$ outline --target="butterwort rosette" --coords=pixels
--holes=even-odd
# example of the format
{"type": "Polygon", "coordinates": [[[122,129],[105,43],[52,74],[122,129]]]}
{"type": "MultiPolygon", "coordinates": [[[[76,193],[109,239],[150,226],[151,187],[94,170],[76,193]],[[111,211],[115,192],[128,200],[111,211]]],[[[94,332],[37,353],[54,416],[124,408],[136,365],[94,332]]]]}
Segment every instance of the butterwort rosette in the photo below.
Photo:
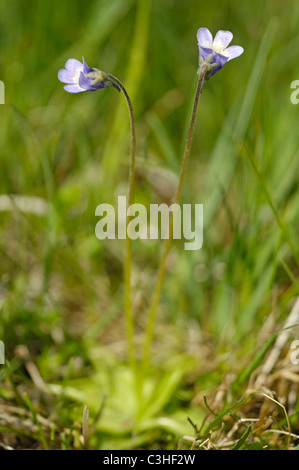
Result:
{"type": "Polygon", "coordinates": [[[94,68],[90,68],[85,61],[83,56],[82,60],[82,64],[79,60],[72,58],[68,59],[66,63],[64,69],[59,70],[58,74],[58,78],[61,82],[66,84],[64,87],[65,90],[70,93],[78,93],[86,91],[95,91],[99,89],[107,87],[114,86],[118,88],[113,82],[106,77],[104,73],[99,70],[94,68]]]}
{"type": "Polygon", "coordinates": [[[208,79],[225,65],[228,61],[241,55],[245,50],[240,46],[228,46],[231,42],[233,38],[233,34],[229,31],[219,30],[216,34],[214,39],[209,29],[203,27],[198,30],[197,35],[199,50],[199,69],[203,62],[207,62],[211,65],[206,75],[206,79],[208,79]]]}

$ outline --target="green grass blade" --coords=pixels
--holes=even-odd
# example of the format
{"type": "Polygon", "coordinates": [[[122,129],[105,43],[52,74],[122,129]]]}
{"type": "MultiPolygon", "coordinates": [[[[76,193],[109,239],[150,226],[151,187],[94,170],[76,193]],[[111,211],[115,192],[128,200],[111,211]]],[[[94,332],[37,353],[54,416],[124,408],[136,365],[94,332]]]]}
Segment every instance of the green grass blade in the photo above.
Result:
{"type": "Polygon", "coordinates": [[[238,378],[236,382],[239,386],[245,382],[249,379],[251,375],[263,361],[267,353],[274,343],[277,337],[277,333],[273,333],[263,346],[256,354],[248,366],[249,367],[246,367],[244,371],[242,371],[238,378]]]}
{"type": "Polygon", "coordinates": [[[244,433],[239,440],[231,449],[232,450],[237,450],[241,448],[250,434],[252,430],[252,426],[248,426],[245,431],[244,433]]]}
{"type": "Polygon", "coordinates": [[[203,430],[201,434],[205,435],[211,431],[212,431],[214,427],[220,423],[225,416],[229,414],[233,411],[241,406],[245,401],[245,399],[242,399],[230,406],[221,411],[203,430]]]}
{"type": "Polygon", "coordinates": [[[24,393],[24,398],[27,405],[29,409],[32,414],[34,421],[34,422],[37,426],[39,430],[40,440],[44,448],[44,450],[49,450],[49,447],[46,439],[45,434],[43,430],[37,414],[35,409],[27,393],[24,393]]]}

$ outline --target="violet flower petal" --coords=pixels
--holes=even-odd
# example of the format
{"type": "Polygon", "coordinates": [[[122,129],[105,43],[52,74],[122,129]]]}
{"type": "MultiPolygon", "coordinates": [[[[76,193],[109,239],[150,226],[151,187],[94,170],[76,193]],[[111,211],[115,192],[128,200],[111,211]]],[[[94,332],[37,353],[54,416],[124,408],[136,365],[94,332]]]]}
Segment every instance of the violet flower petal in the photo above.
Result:
{"type": "Polygon", "coordinates": [[[58,73],[58,79],[63,83],[71,84],[76,82],[75,81],[74,74],[64,69],[60,69],[58,73]]]}
{"type": "Polygon", "coordinates": [[[225,65],[228,60],[229,59],[225,56],[221,54],[214,52],[213,53],[213,62],[211,63],[215,64],[217,63],[219,64],[218,67],[214,68],[211,71],[210,69],[209,75],[211,76],[215,74],[217,72],[225,65]]]}
{"type": "Polygon", "coordinates": [[[199,52],[200,54],[203,58],[205,60],[209,54],[213,53],[213,49],[209,48],[203,47],[199,45],[199,52]]]}
{"type": "Polygon", "coordinates": [[[79,85],[75,84],[70,84],[72,85],[65,85],[64,88],[67,92],[72,93],[77,93],[86,91],[86,90],[81,88],[79,85]]]}
{"type": "Polygon", "coordinates": [[[87,91],[95,91],[101,88],[107,87],[109,85],[107,85],[103,82],[98,83],[97,85],[93,86],[91,84],[94,80],[95,79],[88,78],[83,71],[82,73],[81,71],[79,78],[79,83],[78,81],[79,86],[87,91]]]}
{"type": "Polygon", "coordinates": [[[221,53],[213,52],[213,62],[211,63],[219,63],[221,67],[222,68],[226,63],[229,60],[228,57],[221,53]]]}
{"type": "Polygon", "coordinates": [[[212,46],[213,38],[211,32],[206,28],[202,27],[197,31],[197,35],[198,45],[202,47],[210,47],[212,46]]]}
{"type": "Polygon", "coordinates": [[[85,74],[89,73],[93,71],[93,69],[89,67],[85,61],[84,57],[82,57],[83,67],[83,71],[85,74]]]}
{"type": "Polygon", "coordinates": [[[83,64],[79,61],[76,59],[71,58],[67,60],[65,64],[65,69],[69,72],[73,74],[79,73],[79,72],[83,70],[83,64]]]}
{"type": "Polygon", "coordinates": [[[213,48],[219,52],[223,51],[229,45],[233,38],[233,34],[229,31],[219,30],[216,34],[216,35],[213,42],[213,48]]]}
{"type": "Polygon", "coordinates": [[[233,59],[241,55],[244,51],[244,49],[240,46],[229,46],[224,52],[226,56],[227,54],[229,60],[233,59]]]}

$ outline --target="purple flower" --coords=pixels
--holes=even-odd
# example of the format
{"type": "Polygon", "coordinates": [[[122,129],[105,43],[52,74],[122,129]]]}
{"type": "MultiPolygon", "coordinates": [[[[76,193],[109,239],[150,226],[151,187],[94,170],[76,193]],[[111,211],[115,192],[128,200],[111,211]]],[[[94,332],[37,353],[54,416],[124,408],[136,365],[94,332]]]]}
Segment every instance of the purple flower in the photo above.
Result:
{"type": "Polygon", "coordinates": [[[200,65],[207,60],[211,64],[211,68],[208,74],[208,78],[221,69],[228,61],[237,57],[243,53],[244,49],[239,46],[233,46],[227,47],[232,40],[233,34],[229,31],[218,30],[214,39],[210,31],[206,28],[203,27],[198,30],[197,35],[199,50],[199,59],[200,65]]]}
{"type": "Polygon", "coordinates": [[[87,91],[94,91],[102,88],[111,86],[111,83],[105,80],[100,71],[96,69],[91,69],[86,63],[83,56],[82,62],[72,58],[68,59],[65,65],[65,69],[59,70],[58,75],[58,79],[63,83],[67,83],[64,87],[65,90],[70,93],[77,93],[87,91]]]}

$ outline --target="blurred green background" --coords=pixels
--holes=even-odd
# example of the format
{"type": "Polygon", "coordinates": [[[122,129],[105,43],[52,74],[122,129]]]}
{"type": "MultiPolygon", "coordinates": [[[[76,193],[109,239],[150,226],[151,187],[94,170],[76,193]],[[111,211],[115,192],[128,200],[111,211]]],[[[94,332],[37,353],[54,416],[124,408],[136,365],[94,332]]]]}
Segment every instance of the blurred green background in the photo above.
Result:
{"type": "MultiPolygon", "coordinates": [[[[193,432],[187,416],[199,421],[204,413],[193,401],[200,391],[217,389],[225,374],[242,370],[278,325],[282,325],[298,293],[298,252],[299,176],[298,119],[299,107],[290,102],[291,82],[299,78],[299,3],[294,0],[210,1],[100,0],[80,1],[2,0],[0,4],[0,78],[5,84],[5,104],[0,107],[0,129],[1,168],[0,177],[0,337],[5,343],[10,369],[2,369],[1,398],[14,401],[16,390],[36,389],[15,350],[25,344],[45,383],[53,386],[45,401],[40,392],[31,392],[33,399],[58,426],[70,425],[81,416],[82,404],[88,405],[92,417],[102,412],[94,428],[94,448],[123,448],[159,442],[171,446],[182,433],[193,432]],[[245,54],[229,63],[205,85],[200,101],[191,157],[184,186],[182,203],[204,203],[204,245],[200,251],[184,251],[183,241],[173,244],[155,331],[151,376],[158,381],[149,384],[149,401],[136,438],[131,435],[130,414],[136,405],[127,363],[123,306],[123,241],[98,241],[95,236],[95,207],[102,202],[116,203],[118,195],[127,193],[129,154],[129,122],[124,99],[114,88],[75,95],[66,93],[56,74],[71,56],[116,76],[125,84],[135,110],[137,126],[137,158],[136,203],[171,202],[177,179],[196,85],[198,63],[197,30],[204,25],[214,34],[221,28],[234,33],[233,44],[244,46],[245,54]],[[7,375],[16,388],[13,393],[6,388],[7,375]]],[[[133,242],[133,302],[136,319],[136,341],[140,345],[162,244],[160,240],[133,242]]]]}

